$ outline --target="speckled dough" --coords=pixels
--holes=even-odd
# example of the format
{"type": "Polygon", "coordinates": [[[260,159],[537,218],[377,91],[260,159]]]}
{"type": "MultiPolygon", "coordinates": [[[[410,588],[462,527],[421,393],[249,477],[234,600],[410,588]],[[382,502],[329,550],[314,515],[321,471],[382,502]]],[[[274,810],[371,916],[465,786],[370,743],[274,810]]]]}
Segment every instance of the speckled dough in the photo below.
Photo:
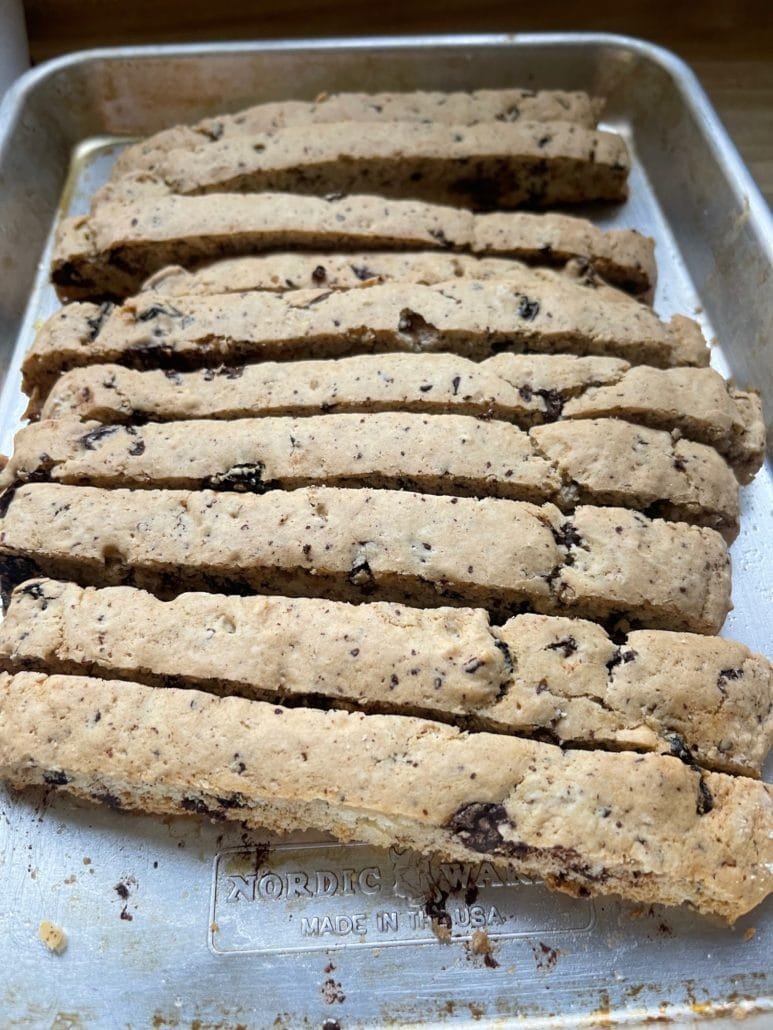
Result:
{"type": "Polygon", "coordinates": [[[586,259],[575,258],[559,269],[528,265],[512,259],[479,257],[445,252],[370,252],[338,253],[285,251],[262,255],[245,256],[215,261],[192,271],[175,264],[160,270],[143,283],[142,290],[150,290],[172,297],[255,291],[285,292],[296,289],[351,289],[372,281],[413,283],[431,285],[459,278],[482,280],[499,279],[517,281],[525,285],[536,282],[579,285],[598,291],[605,300],[637,303],[630,295],[606,284],[586,259]]]}
{"type": "Polygon", "coordinates": [[[52,279],[61,297],[72,300],[110,295],[124,297],[137,291],[149,275],[170,264],[192,265],[205,260],[291,247],[307,250],[449,250],[514,258],[544,265],[562,265],[576,257],[587,259],[605,280],[636,293],[650,293],[655,283],[654,241],[632,230],[601,230],[586,219],[553,213],[496,212],[476,215],[466,210],[418,201],[398,201],[364,195],[322,198],[284,193],[266,193],[253,196],[226,194],[186,197],[165,195],[140,197],[135,203],[101,202],[89,216],[63,219],[58,228],[52,265],[52,279]]]}
{"type": "Polygon", "coordinates": [[[159,294],[143,293],[106,312],[92,304],[68,305],[45,323],[23,361],[24,392],[45,394],[61,371],[78,365],[111,362],[142,367],[190,368],[249,360],[287,360],[336,357],[353,353],[450,351],[479,361],[501,350],[611,356],[662,367],[708,364],[708,348],[696,323],[677,315],[666,325],[645,305],[611,303],[580,286],[530,282],[527,293],[517,282],[458,279],[431,286],[379,282],[367,288],[341,291],[307,290],[165,298],[159,294]]]}
{"type": "Polygon", "coordinates": [[[522,614],[495,628],[481,609],[443,608],[425,610],[378,602],[358,605],[310,598],[251,597],[188,593],[166,602],[131,587],[85,588],[50,580],[31,580],[15,590],[0,629],[0,663],[12,670],[30,669],[128,679],[160,687],[182,686],[276,702],[358,708],[371,712],[418,715],[499,733],[546,736],[562,744],[676,753],[705,767],[757,777],[773,739],[773,670],[767,660],[732,640],[658,631],[635,631],[617,646],[598,625],[583,620],[522,614]]]}
{"type": "Polygon", "coordinates": [[[715,530],[657,520],[620,508],[579,507],[568,517],[555,506],[505,500],[446,497],[387,490],[313,488],[252,494],[155,490],[133,491],[44,484],[22,485],[7,503],[0,536],[6,582],[30,576],[30,562],[45,575],[99,585],[130,583],[169,596],[190,588],[325,597],[341,600],[391,600],[422,605],[479,605],[509,615],[525,607],[542,612],[616,620],[623,616],[641,626],[707,633],[718,632],[730,606],[730,572],[726,544],[715,530]]]}
{"type": "Polygon", "coordinates": [[[614,419],[556,423],[525,432],[508,423],[459,415],[377,413],[365,415],[333,414],[298,419],[278,418],[151,423],[140,427],[58,420],[35,423],[17,432],[13,455],[0,475],[0,489],[31,480],[110,487],[238,490],[256,493],[314,485],[376,487],[465,496],[492,497],[555,503],[566,512],[583,503],[631,507],[674,520],[712,526],[732,541],[738,530],[738,484],[732,471],[715,449],[614,419]]]}
{"type": "Polygon", "coordinates": [[[197,812],[224,816],[279,832],[312,827],[384,847],[396,844],[451,860],[480,860],[482,856],[505,859],[516,871],[572,893],[619,894],[646,903],[685,904],[733,921],[765,899],[773,887],[773,802],[768,786],[756,780],[700,771],[675,757],[571,750],[503,735],[465,734],[439,723],[405,717],[281,707],[261,702],[174,689],[162,690],[125,682],[21,673],[13,677],[0,673],[0,776],[16,788],[45,783],[118,806],[167,813],[197,812]]]}
{"type": "Polygon", "coordinates": [[[103,199],[133,201],[150,189],[182,195],[269,191],[316,195],[369,191],[385,197],[420,199],[482,210],[534,207],[602,200],[625,200],[630,162],[625,141],[616,134],[562,122],[519,121],[515,123],[484,122],[470,126],[423,122],[319,123],[311,133],[307,125],[292,126],[180,148],[157,154],[143,171],[112,179],[94,198],[97,204],[103,199]]]}
{"type": "Polygon", "coordinates": [[[183,125],[164,130],[124,150],[114,166],[114,177],[133,170],[152,168],[160,153],[182,147],[198,147],[206,143],[242,137],[297,125],[318,125],[328,122],[430,121],[442,124],[472,125],[478,122],[563,121],[594,129],[603,110],[604,101],[581,92],[541,91],[503,89],[460,92],[323,93],[314,101],[295,100],[263,103],[236,113],[207,118],[191,126],[183,125]]]}
{"type": "MultiPolygon", "coordinates": [[[[525,428],[548,421],[609,414],[633,423],[665,430],[714,447],[731,463],[741,481],[747,482],[762,464],[765,435],[758,396],[732,387],[712,368],[655,369],[643,366],[633,369],[622,359],[565,355],[519,355],[504,353],[479,363],[448,354],[390,354],[322,360],[259,364],[177,373],[132,370],[116,365],[96,365],[73,369],[57,379],[42,407],[42,418],[74,418],[107,422],[164,421],[199,418],[229,419],[260,416],[306,416],[324,412],[376,412],[385,410],[468,414],[512,421],[525,428]],[[599,385],[618,386],[613,404],[599,385]]],[[[33,395],[28,414],[40,414],[37,397],[33,395]]]]}

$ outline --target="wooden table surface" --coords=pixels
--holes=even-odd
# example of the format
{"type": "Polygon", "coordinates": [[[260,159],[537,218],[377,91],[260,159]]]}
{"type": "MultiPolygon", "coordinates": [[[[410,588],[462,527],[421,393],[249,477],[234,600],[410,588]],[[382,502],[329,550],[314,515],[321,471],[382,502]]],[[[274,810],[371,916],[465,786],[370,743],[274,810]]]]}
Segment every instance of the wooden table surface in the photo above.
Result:
{"type": "Polygon", "coordinates": [[[31,56],[35,63],[72,50],[107,45],[171,42],[449,32],[608,31],[643,37],[675,51],[694,68],[768,201],[773,203],[773,4],[768,0],[671,0],[596,0],[582,5],[575,0],[545,0],[541,3],[495,0],[387,0],[382,4],[357,0],[283,0],[269,4],[263,0],[228,0],[214,3],[203,0],[25,0],[31,56]]]}

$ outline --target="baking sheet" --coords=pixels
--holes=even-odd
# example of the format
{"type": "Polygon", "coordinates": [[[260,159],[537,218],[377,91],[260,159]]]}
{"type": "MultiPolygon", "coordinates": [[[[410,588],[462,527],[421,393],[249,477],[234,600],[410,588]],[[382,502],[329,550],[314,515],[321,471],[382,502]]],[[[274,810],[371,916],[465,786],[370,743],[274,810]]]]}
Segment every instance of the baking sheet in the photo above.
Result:
{"type": "MultiPolygon", "coordinates": [[[[684,1023],[711,1016],[730,1025],[743,1016],[747,1027],[770,1026],[773,907],[770,901],[731,929],[681,910],[565,898],[492,865],[448,866],[406,854],[338,844],[311,834],[276,841],[233,825],[115,813],[46,794],[0,795],[0,1024],[9,1026],[264,1027],[512,1023],[528,1027],[629,1024],[666,1020],[684,1023]],[[63,956],[49,955],[36,936],[43,918],[63,926],[70,942],[63,956]],[[432,930],[431,913],[448,912],[452,941],[443,944],[432,930]],[[476,951],[482,929],[489,935],[491,955],[476,951]]],[[[655,303],[659,314],[692,313],[718,342],[711,361],[721,372],[762,389],[773,421],[770,215],[688,70],[671,56],[649,45],[618,37],[563,35],[142,48],[75,54],[30,73],[0,108],[0,365],[5,377],[0,406],[0,448],[7,453],[23,407],[19,391],[19,361],[42,319],[59,306],[46,280],[51,233],[58,216],[85,211],[90,194],[105,180],[123,139],[220,110],[283,97],[312,97],[324,89],[470,88],[513,85],[594,90],[610,98],[604,125],[624,134],[635,156],[630,199],[622,208],[588,210],[603,227],[634,226],[656,237],[660,279],[655,303]]],[[[742,532],[733,549],[735,607],[724,632],[770,655],[773,582],[765,543],[770,536],[773,489],[769,465],[743,493],[742,532]]]]}

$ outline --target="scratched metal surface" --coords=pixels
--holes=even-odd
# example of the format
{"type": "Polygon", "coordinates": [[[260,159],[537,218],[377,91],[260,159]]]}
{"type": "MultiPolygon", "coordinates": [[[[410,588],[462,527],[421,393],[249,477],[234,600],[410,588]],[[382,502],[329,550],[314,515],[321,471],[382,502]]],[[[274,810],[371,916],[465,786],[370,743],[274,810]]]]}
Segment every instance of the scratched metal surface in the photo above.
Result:
{"type": "MultiPolygon", "coordinates": [[[[773,904],[759,909],[730,929],[680,910],[638,908],[611,900],[574,901],[490,866],[454,867],[307,836],[280,841],[205,821],[122,815],[44,793],[16,797],[0,791],[0,1025],[39,1027],[228,1027],[515,1023],[527,1027],[688,1022],[713,1016],[716,1026],[770,1027],[773,1016],[770,963],[773,946],[773,904]],[[425,910],[427,897],[442,898],[452,922],[450,943],[438,941],[425,910]],[[44,918],[64,928],[69,940],[64,955],[49,954],[37,938],[44,918]],[[478,929],[486,929],[492,953],[476,951],[478,929]]],[[[608,96],[607,124],[625,135],[635,156],[630,199],[623,207],[591,214],[602,225],[635,226],[656,237],[660,273],[656,309],[694,314],[717,341],[712,362],[722,371],[763,390],[773,423],[770,215],[689,71],[665,52],[621,37],[562,35],[175,47],[103,51],[69,57],[31,73],[9,96],[0,112],[0,369],[5,378],[0,409],[0,448],[7,453],[23,407],[19,392],[19,360],[40,321],[57,307],[46,273],[51,232],[60,214],[85,211],[91,192],[105,179],[123,138],[262,99],[311,96],[324,89],[455,88],[514,85],[587,89],[608,96]]],[[[769,466],[744,493],[742,532],[733,550],[735,606],[725,632],[770,655],[773,583],[768,552],[773,496],[769,466]]]]}

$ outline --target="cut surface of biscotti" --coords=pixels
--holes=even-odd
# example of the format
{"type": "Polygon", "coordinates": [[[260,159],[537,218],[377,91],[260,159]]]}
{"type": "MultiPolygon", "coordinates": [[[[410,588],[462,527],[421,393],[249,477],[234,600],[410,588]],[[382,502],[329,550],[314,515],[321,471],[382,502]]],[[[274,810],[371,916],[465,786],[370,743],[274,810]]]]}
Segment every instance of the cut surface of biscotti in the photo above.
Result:
{"type": "Polygon", "coordinates": [[[559,419],[610,415],[636,424],[666,430],[715,447],[733,467],[740,481],[747,482],[762,464],[765,436],[758,395],[734,389],[712,368],[679,368],[664,370],[643,366],[632,368],[622,359],[565,355],[533,355],[504,353],[478,363],[450,354],[389,354],[334,359],[231,366],[187,372],[140,371],[113,364],[87,366],[64,373],[54,384],[40,411],[36,396],[32,398],[28,414],[46,419],[76,419],[120,423],[276,416],[310,416],[321,412],[364,413],[391,411],[467,414],[514,422],[524,428],[559,419]],[[615,394],[596,387],[616,386],[615,394]]]}
{"type": "Polygon", "coordinates": [[[394,199],[418,199],[481,210],[538,207],[594,201],[620,201],[626,198],[630,162],[625,141],[616,134],[562,122],[519,121],[515,123],[484,122],[469,126],[424,122],[319,123],[310,134],[308,126],[291,126],[159,153],[146,170],[111,179],[96,195],[97,204],[103,199],[133,201],[150,190],[184,195],[266,191],[319,195],[368,191],[394,199]]]}
{"type": "Polygon", "coordinates": [[[635,631],[616,644],[599,625],[582,620],[524,613],[494,627],[483,610],[462,608],[420,609],[378,602],[356,605],[313,598],[249,597],[188,593],[166,602],[133,587],[87,588],[50,580],[29,580],[14,591],[0,629],[0,662],[4,667],[134,680],[158,687],[181,686],[293,705],[332,706],[384,713],[423,716],[486,731],[547,738],[563,745],[672,753],[709,768],[757,777],[773,739],[773,670],[767,660],[735,642],[713,637],[657,631],[635,631]]]}
{"type": "Polygon", "coordinates": [[[426,493],[550,502],[569,512],[579,504],[614,505],[718,529],[730,541],[738,532],[739,488],[731,468],[713,448],[615,419],[568,421],[524,431],[509,423],[466,416],[387,412],[370,414],[331,414],[301,418],[276,418],[150,423],[140,427],[58,420],[34,423],[16,433],[13,455],[0,475],[0,490],[21,482],[44,481],[107,487],[237,490],[255,493],[317,485],[407,489],[426,493]]]}
{"type": "Polygon", "coordinates": [[[609,302],[582,287],[532,282],[526,291],[508,280],[479,281],[462,279],[432,286],[382,283],[366,288],[341,291],[307,290],[168,298],[145,292],[108,311],[83,303],[62,308],[42,327],[23,362],[23,389],[45,394],[61,372],[78,365],[111,362],[137,367],[190,368],[245,361],[327,358],[359,353],[447,351],[480,361],[502,350],[620,357],[633,362],[663,367],[708,364],[708,349],[698,326],[686,317],[675,316],[666,325],[646,306],[609,302]]]}
{"type": "Polygon", "coordinates": [[[577,257],[587,259],[604,279],[633,293],[650,293],[655,283],[654,241],[633,230],[601,230],[586,219],[553,213],[502,212],[474,214],[466,210],[418,201],[401,201],[366,195],[317,197],[278,193],[252,195],[218,194],[199,196],[146,196],[133,203],[101,202],[89,216],[65,219],[58,226],[51,277],[61,297],[71,300],[108,296],[123,297],[136,292],[150,275],[170,264],[190,265],[213,259],[280,249],[329,250],[448,250],[514,258],[542,265],[562,265],[577,257]]]}
{"type": "Polygon", "coordinates": [[[385,251],[345,253],[286,251],[262,255],[252,255],[214,261],[191,271],[177,264],[161,269],[142,284],[142,291],[151,290],[167,297],[233,293],[256,291],[283,292],[298,289],[352,289],[373,281],[414,283],[424,285],[432,285],[459,278],[482,280],[509,279],[523,283],[546,283],[579,285],[597,291],[604,299],[632,303],[638,302],[631,295],[606,284],[585,259],[575,258],[560,269],[528,265],[512,259],[479,257],[442,251],[428,252],[417,251],[395,252],[385,251]]]}
{"type": "Polygon", "coordinates": [[[314,101],[294,100],[269,102],[253,106],[237,113],[206,118],[193,125],[180,125],[159,132],[138,143],[128,147],[120,154],[114,169],[114,176],[130,171],[152,169],[160,153],[183,147],[198,147],[206,143],[243,137],[296,125],[307,126],[333,122],[433,122],[443,124],[473,125],[479,122],[562,121],[594,129],[603,109],[604,101],[582,92],[537,91],[518,89],[449,92],[425,91],[366,93],[324,93],[314,101]]]}
{"type": "Polygon", "coordinates": [[[198,491],[104,489],[41,483],[22,486],[6,502],[0,532],[6,584],[32,576],[29,563],[42,574],[92,585],[133,584],[167,596],[202,588],[235,592],[322,596],[340,600],[391,600],[422,605],[479,605],[506,616],[525,609],[617,621],[621,616],[640,626],[717,633],[730,607],[729,559],[723,538],[712,529],[651,519],[626,509],[580,506],[568,517],[555,506],[505,500],[435,496],[403,491],[333,488],[303,488],[260,495],[198,491]]]}
{"type": "Polygon", "coordinates": [[[279,832],[311,827],[383,847],[398,845],[452,860],[506,859],[516,871],[572,893],[617,894],[647,903],[683,904],[733,921],[765,899],[773,887],[773,803],[768,786],[750,778],[703,772],[672,756],[563,750],[553,745],[487,733],[464,734],[452,727],[422,719],[297,708],[173,688],[162,690],[128,682],[24,673],[13,676],[0,673],[0,777],[16,788],[45,784],[118,807],[167,814],[194,812],[231,818],[279,832]]]}

